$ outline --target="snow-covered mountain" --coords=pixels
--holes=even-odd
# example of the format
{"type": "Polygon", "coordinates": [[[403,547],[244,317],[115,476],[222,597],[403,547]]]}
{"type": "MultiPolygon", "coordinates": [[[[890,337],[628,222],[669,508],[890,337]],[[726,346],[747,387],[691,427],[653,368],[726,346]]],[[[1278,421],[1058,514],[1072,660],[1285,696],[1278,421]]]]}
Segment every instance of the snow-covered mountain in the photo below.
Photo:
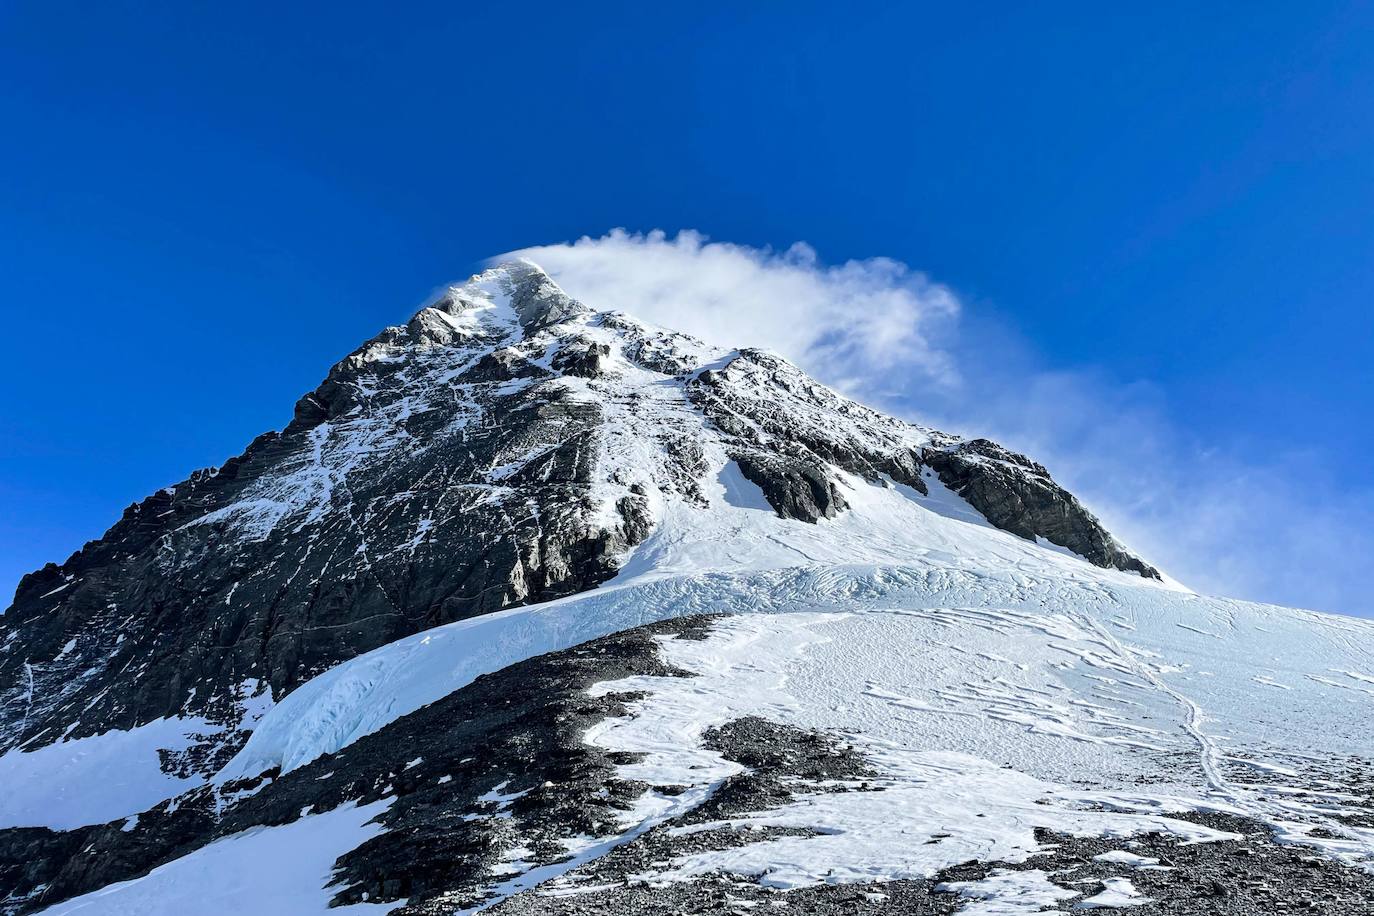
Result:
{"type": "Polygon", "coordinates": [[[1373,911],[1374,626],[1358,620],[1196,595],[1173,583],[1123,546],[1037,463],[997,446],[903,423],[841,397],[769,352],[722,349],[571,300],[535,265],[514,261],[481,273],[339,362],[282,431],[257,438],[241,456],[149,497],[70,559],[27,576],[0,622],[0,886],[5,913],[456,912],[741,912],[760,906],[814,912],[1016,913],[1127,905],[1145,912],[1249,912],[1314,900],[1312,913],[1373,911]]]}

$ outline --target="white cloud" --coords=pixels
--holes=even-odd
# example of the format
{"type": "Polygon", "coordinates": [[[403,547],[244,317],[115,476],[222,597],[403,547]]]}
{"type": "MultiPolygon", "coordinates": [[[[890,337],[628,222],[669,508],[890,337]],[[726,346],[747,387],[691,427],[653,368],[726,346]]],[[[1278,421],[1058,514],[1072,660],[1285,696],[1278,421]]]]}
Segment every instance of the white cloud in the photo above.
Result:
{"type": "Polygon", "coordinates": [[[986,434],[1035,457],[1094,510],[1113,533],[1182,582],[1201,591],[1301,607],[1374,615],[1374,608],[1359,558],[1374,555],[1374,493],[1353,491],[1333,473],[1330,458],[1297,439],[1285,450],[1247,451],[1236,443],[1212,441],[1170,419],[1166,396],[1150,384],[1123,384],[1101,370],[1094,372],[1031,371],[1013,375],[986,371],[967,385],[985,396],[954,398],[938,406],[940,424],[958,431],[986,434]]]}
{"type": "Polygon", "coordinates": [[[615,230],[600,238],[584,237],[573,243],[541,246],[512,253],[538,262],[571,295],[600,309],[621,310],[644,320],[730,346],[759,346],[775,349],[837,386],[853,388],[894,370],[912,371],[945,386],[957,384],[956,367],[937,342],[940,334],[957,318],[960,303],[949,290],[894,259],[873,258],[836,265],[822,265],[812,247],[800,242],[781,252],[710,240],[689,229],[670,237],[658,230],[642,235],[615,230]]]}
{"type": "Polygon", "coordinates": [[[805,242],[781,252],[713,241],[696,232],[632,234],[618,229],[604,236],[513,252],[542,264],[569,293],[598,309],[614,309],[727,346],[762,346],[781,352],[827,383],[885,410],[956,432],[988,436],[1038,459],[1096,512],[1113,532],[1179,580],[1203,591],[1305,607],[1374,614],[1363,572],[1351,558],[1374,556],[1374,493],[1352,493],[1336,479],[1320,453],[1250,454],[1182,428],[1170,418],[1165,394],[1147,383],[1122,383],[1105,370],[1068,372],[1045,369],[1016,335],[979,315],[966,315],[952,291],[897,261],[881,257],[826,266],[805,242]],[[960,333],[960,318],[971,318],[978,328],[960,333]]]}

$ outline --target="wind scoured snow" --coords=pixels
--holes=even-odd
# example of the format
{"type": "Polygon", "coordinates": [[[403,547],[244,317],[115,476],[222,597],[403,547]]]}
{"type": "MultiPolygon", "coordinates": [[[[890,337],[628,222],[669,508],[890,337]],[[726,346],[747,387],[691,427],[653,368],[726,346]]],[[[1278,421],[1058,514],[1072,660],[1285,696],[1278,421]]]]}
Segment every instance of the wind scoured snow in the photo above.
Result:
{"type": "Polygon", "coordinates": [[[364,806],[346,805],[329,812],[305,816],[284,826],[256,828],[221,839],[157,868],[140,878],[112,885],[41,911],[48,916],[183,916],[194,913],[198,916],[358,916],[387,913],[405,904],[404,900],[381,904],[358,904],[329,908],[334,861],[383,831],[381,825],[371,822],[391,804],[390,798],[364,806]]]}
{"type": "MultiPolygon", "coordinates": [[[[840,701],[841,696],[795,682],[794,672],[844,668],[845,679],[887,675],[885,667],[866,669],[863,661],[824,633],[849,615],[812,613],[733,617],[719,622],[705,640],[660,639],[661,653],[667,664],[694,673],[694,677],[632,677],[595,685],[592,694],[642,692],[624,717],[607,720],[590,729],[585,740],[597,747],[640,755],[636,762],[618,767],[618,777],[660,787],[689,787],[689,793],[709,791],[743,767],[702,746],[703,731],[749,715],[809,728],[822,718],[872,764],[877,774],[843,792],[800,791],[795,801],[776,809],[680,828],[680,833],[719,829],[791,828],[793,833],[749,844],[683,856],[638,878],[653,881],[681,881],[716,872],[754,876],[764,885],[787,889],[818,883],[869,882],[926,877],[969,860],[1020,862],[1043,850],[1033,834],[1036,826],[1078,836],[1126,837],[1152,831],[1170,833],[1189,843],[1236,837],[1161,813],[1198,807],[1198,801],[1111,783],[1095,772],[1096,788],[1059,785],[978,756],[873,737],[840,701]]],[[[685,811],[694,802],[650,788],[627,819],[662,818],[665,806],[685,811]]]]}

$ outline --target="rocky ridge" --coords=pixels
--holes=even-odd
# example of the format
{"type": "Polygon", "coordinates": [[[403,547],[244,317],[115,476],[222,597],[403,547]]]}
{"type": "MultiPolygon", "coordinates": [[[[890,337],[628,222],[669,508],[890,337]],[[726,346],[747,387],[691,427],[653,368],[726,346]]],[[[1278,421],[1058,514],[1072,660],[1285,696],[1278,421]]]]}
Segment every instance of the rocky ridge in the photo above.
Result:
{"type": "Polygon", "coordinates": [[[982,440],[967,441],[884,417],[821,386],[779,357],[757,350],[727,351],[571,300],[536,266],[518,261],[494,268],[445,293],[402,326],[387,329],[334,366],[320,386],[300,399],[286,429],[258,437],[243,454],[133,504],[110,530],[66,560],[25,576],[0,626],[0,749],[37,746],[177,716],[201,723],[192,745],[170,755],[166,766],[183,773],[210,775],[242,744],[257,711],[330,666],[405,635],[463,618],[585,590],[613,577],[625,553],[647,535],[664,500],[701,500],[703,436],[721,446],[782,516],[810,523],[844,511],[835,470],[925,489],[920,471],[927,467],[1003,529],[1065,546],[1096,565],[1159,575],[1125,549],[1037,464],[982,440]]]}

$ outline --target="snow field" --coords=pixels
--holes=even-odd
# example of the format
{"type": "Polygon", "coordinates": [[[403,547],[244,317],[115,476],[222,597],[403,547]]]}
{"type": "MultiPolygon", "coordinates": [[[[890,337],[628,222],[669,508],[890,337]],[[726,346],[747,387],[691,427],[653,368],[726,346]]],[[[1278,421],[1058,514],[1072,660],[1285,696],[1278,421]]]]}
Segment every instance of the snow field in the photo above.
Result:
{"type": "MultiPolygon", "coordinates": [[[[931,750],[874,737],[854,728],[843,730],[849,743],[875,766],[879,776],[845,792],[800,791],[795,801],[781,808],[681,829],[693,831],[785,827],[815,831],[807,835],[788,835],[723,850],[682,856],[660,871],[634,876],[645,881],[680,881],[718,872],[755,876],[764,885],[786,889],[817,883],[868,882],[927,877],[966,860],[1022,862],[1042,850],[1032,834],[1035,826],[1080,836],[1126,837],[1149,831],[1171,833],[1190,843],[1236,837],[1166,815],[1195,806],[1194,800],[1109,787],[1070,787],[954,750],[931,750]]],[[[700,745],[705,730],[751,714],[802,727],[846,718],[837,693],[811,693],[790,677],[798,670],[844,669],[840,683],[876,675],[844,648],[835,628],[854,621],[883,615],[806,614],[731,617],[718,623],[707,640],[660,639],[664,661],[697,675],[691,678],[635,677],[595,685],[593,694],[645,691],[649,696],[632,704],[629,716],[604,722],[590,729],[585,740],[599,747],[645,755],[640,761],[618,768],[621,778],[708,791],[742,768],[700,745]]],[[[684,811],[695,803],[650,790],[626,820],[661,816],[665,803],[684,811]]],[[[1028,878],[1021,876],[992,883],[1024,897],[1028,878]]]]}

